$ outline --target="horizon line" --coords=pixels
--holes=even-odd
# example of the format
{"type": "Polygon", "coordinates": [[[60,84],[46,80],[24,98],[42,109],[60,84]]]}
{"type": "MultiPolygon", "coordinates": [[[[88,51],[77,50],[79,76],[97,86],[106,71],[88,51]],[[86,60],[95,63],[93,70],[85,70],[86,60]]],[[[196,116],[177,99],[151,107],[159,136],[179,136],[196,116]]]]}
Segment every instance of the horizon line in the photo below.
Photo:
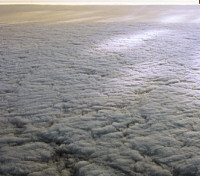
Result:
{"type": "Polygon", "coordinates": [[[19,3],[13,2],[14,3],[10,2],[11,3],[0,2],[0,5],[199,5],[199,4],[197,1],[196,3],[192,2],[187,2],[183,3],[173,2],[174,3],[170,2],[171,3],[163,2],[162,3],[154,2],[144,3],[138,2],[133,3],[129,2],[118,3],[114,2],[116,3],[109,2],[105,3],[106,2],[96,2],[98,3],[90,2],[69,2],[61,3],[63,2],[58,3],[54,2],[31,2],[27,3],[23,2],[17,2],[19,3]]]}
{"type": "Polygon", "coordinates": [[[42,4],[38,3],[13,3],[9,4],[11,3],[0,3],[0,5],[42,5],[40,6],[44,5],[57,6],[112,6],[110,5],[115,6],[135,6],[140,5],[149,6],[147,5],[151,6],[149,5],[156,6],[166,6],[164,5],[175,6],[173,5],[177,6],[181,6],[183,5],[183,6],[187,5],[190,6],[194,6],[199,5],[198,3],[196,4],[187,3],[183,4],[52,4],[46,3],[42,4]]]}

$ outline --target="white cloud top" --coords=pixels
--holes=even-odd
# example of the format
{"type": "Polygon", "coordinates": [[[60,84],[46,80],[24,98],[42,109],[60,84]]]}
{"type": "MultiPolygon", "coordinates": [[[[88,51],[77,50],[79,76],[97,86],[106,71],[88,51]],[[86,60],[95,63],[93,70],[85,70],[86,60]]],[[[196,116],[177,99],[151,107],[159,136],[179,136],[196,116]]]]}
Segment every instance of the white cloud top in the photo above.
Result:
{"type": "MultiPolygon", "coordinates": [[[[196,23],[186,23],[182,20],[182,13],[196,12],[200,10],[195,6],[186,7],[180,6],[176,11],[181,17],[174,20],[163,18],[158,22],[131,21],[99,22],[87,20],[70,23],[54,23],[31,21],[13,24],[1,22],[0,27],[0,142],[0,176],[128,176],[200,176],[200,170],[200,36],[200,25],[196,23]]],[[[0,6],[0,12],[12,10],[13,11],[28,14],[30,6],[0,6]]],[[[61,12],[66,10],[73,19],[71,13],[75,8],[80,11],[82,7],[65,7],[59,6],[61,12]]],[[[33,6],[37,12],[50,10],[55,7],[33,6]]],[[[99,12],[104,14],[108,11],[98,5],[99,12]]],[[[150,6],[145,9],[155,12],[154,7],[150,6]]],[[[139,18],[142,14],[138,13],[135,18],[139,18]]],[[[166,17],[166,11],[162,11],[163,16],[166,17]]],[[[93,7],[86,7],[86,12],[93,7]]],[[[84,12],[79,17],[84,17],[84,12]]],[[[112,12],[109,16],[113,19],[112,12]]],[[[31,16],[34,21],[36,16],[31,16]]]]}

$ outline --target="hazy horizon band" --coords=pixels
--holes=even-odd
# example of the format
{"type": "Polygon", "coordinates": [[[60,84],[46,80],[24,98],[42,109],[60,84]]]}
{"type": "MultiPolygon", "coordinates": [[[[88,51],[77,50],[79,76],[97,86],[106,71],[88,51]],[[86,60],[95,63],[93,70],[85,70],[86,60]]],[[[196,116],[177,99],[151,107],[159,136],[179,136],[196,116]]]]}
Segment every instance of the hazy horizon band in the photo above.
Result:
{"type": "Polygon", "coordinates": [[[37,5],[198,5],[198,0],[175,0],[177,1],[170,0],[141,0],[143,1],[138,0],[134,1],[130,0],[124,1],[123,2],[119,0],[110,0],[104,1],[106,0],[97,1],[93,1],[75,0],[76,1],[61,0],[57,1],[53,0],[49,1],[50,0],[43,1],[39,0],[25,1],[10,0],[6,1],[4,0],[0,0],[0,5],[24,4],[37,5]]]}

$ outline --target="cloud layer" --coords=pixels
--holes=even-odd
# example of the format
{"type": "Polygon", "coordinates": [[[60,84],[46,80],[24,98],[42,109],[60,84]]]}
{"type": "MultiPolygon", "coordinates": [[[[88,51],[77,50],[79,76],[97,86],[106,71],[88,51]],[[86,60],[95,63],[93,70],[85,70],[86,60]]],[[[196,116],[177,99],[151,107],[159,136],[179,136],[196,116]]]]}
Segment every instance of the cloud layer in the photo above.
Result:
{"type": "Polygon", "coordinates": [[[200,76],[199,45],[200,28],[198,24],[170,23],[133,23],[129,22],[99,23],[82,23],[52,24],[45,23],[1,24],[0,29],[0,71],[1,75],[0,90],[0,175],[26,176],[124,176],[128,175],[135,176],[179,176],[183,175],[194,176],[200,175],[200,143],[199,139],[200,133],[200,76]]]}

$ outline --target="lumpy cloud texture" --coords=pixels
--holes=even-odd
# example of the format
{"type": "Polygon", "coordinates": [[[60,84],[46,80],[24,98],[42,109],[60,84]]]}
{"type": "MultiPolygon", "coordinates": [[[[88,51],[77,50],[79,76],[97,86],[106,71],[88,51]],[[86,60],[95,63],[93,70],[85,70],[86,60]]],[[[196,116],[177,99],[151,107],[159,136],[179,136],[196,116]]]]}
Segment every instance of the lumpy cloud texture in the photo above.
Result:
{"type": "Polygon", "coordinates": [[[132,176],[196,176],[200,175],[200,57],[200,26],[195,24],[118,23],[78,23],[56,24],[37,23],[13,24],[1,24],[0,29],[0,135],[0,175],[27,176],[132,176]]]}

